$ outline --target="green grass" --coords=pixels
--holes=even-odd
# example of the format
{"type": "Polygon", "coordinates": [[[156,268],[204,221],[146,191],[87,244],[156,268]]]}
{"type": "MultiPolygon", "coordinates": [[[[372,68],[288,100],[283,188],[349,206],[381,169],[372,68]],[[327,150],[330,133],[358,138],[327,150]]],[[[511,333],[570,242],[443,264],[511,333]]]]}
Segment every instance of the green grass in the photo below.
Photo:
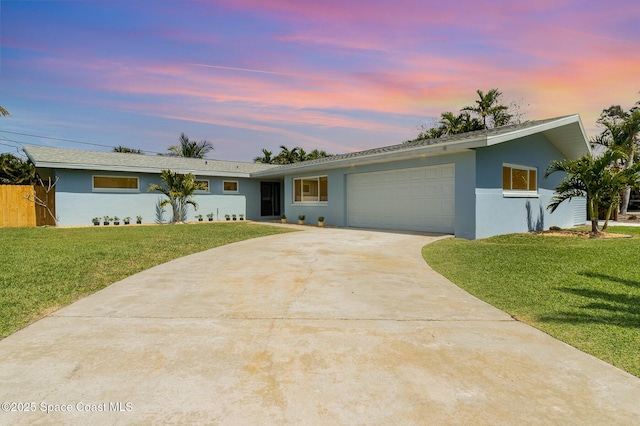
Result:
{"type": "Polygon", "coordinates": [[[52,311],[128,276],[176,258],[215,247],[247,239],[290,231],[281,228],[244,223],[231,223],[211,224],[206,223],[189,225],[88,227],[84,228],[0,228],[1,259],[0,264],[0,338],[3,338],[52,311]]]}
{"type": "Polygon", "coordinates": [[[640,377],[640,227],[610,228],[610,232],[634,235],[632,239],[584,239],[523,234],[508,235],[473,241],[450,239],[440,241],[423,247],[423,256],[431,267],[470,293],[523,321],[569,344],[640,377]]]}

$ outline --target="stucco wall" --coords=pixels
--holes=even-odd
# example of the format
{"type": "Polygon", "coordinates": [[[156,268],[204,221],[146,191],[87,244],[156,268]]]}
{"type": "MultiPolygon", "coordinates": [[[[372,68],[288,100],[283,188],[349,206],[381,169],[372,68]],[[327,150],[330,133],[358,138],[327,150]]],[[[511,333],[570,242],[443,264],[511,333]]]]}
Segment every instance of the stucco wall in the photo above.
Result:
{"type": "Polygon", "coordinates": [[[320,172],[297,173],[285,177],[283,195],[284,209],[288,222],[297,222],[298,215],[305,214],[307,223],[316,224],[318,216],[324,216],[326,226],[347,226],[347,219],[346,190],[348,174],[437,165],[455,163],[455,236],[463,238],[473,238],[475,231],[474,221],[475,215],[475,195],[474,191],[475,175],[474,158],[476,154],[472,151],[384,163],[352,166],[320,172]],[[327,175],[328,179],[328,203],[301,204],[293,202],[293,179],[327,175]]]}
{"type": "MultiPolygon", "coordinates": [[[[160,175],[146,174],[103,172],[75,170],[56,170],[55,173],[59,180],[56,186],[56,212],[61,226],[80,225],[90,225],[92,217],[115,216],[122,218],[129,216],[134,220],[137,215],[143,216],[143,223],[154,223],[157,219],[156,203],[165,197],[159,192],[146,193],[147,189],[151,183],[161,184],[160,175]],[[139,178],[139,191],[123,193],[113,192],[92,192],[92,175],[111,176],[135,176],[139,178]]],[[[209,179],[210,193],[198,193],[193,199],[199,204],[196,212],[192,206],[188,207],[186,220],[194,221],[197,214],[213,213],[215,219],[224,220],[224,214],[244,214],[247,219],[259,219],[260,209],[260,182],[244,178],[197,177],[201,179],[209,179]],[[222,180],[238,180],[238,194],[223,194],[222,180]]],[[[165,221],[172,220],[171,208],[166,206],[164,216],[165,221]]]]}
{"type": "MultiPolygon", "coordinates": [[[[563,156],[541,133],[477,150],[476,222],[475,238],[484,238],[501,234],[524,232],[539,229],[547,229],[551,226],[570,227],[576,222],[574,215],[576,205],[584,205],[582,200],[563,204],[553,214],[546,208],[554,194],[554,189],[563,177],[561,173],[556,173],[544,180],[544,174],[550,162],[555,159],[560,160],[563,156]],[[502,190],[502,163],[510,163],[537,168],[538,197],[507,197],[502,190]]],[[[584,217],[586,221],[586,211],[584,217]]]]}

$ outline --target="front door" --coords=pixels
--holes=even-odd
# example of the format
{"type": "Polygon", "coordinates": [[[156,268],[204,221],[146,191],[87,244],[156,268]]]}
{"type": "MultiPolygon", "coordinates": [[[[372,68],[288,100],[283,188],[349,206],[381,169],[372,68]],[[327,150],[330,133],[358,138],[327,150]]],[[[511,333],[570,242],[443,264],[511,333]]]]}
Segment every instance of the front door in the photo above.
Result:
{"type": "Polygon", "coordinates": [[[280,216],[280,182],[261,182],[261,216],[280,216]]]}

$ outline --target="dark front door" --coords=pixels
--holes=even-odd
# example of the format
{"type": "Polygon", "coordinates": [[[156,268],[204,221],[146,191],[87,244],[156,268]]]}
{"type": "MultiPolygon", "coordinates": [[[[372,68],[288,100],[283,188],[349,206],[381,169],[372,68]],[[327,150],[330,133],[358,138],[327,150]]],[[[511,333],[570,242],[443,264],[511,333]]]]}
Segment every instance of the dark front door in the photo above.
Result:
{"type": "Polygon", "coordinates": [[[280,216],[280,182],[261,182],[261,216],[280,216]]]}

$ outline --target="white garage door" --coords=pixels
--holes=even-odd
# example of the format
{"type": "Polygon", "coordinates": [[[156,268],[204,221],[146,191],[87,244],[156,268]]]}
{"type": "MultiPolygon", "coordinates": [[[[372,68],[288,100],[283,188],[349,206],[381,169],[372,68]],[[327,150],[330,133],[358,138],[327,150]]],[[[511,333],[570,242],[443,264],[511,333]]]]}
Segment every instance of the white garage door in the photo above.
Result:
{"type": "Polygon", "coordinates": [[[454,233],[454,163],[436,166],[351,174],[347,176],[347,205],[348,225],[354,227],[408,230],[448,233],[454,233]]]}

